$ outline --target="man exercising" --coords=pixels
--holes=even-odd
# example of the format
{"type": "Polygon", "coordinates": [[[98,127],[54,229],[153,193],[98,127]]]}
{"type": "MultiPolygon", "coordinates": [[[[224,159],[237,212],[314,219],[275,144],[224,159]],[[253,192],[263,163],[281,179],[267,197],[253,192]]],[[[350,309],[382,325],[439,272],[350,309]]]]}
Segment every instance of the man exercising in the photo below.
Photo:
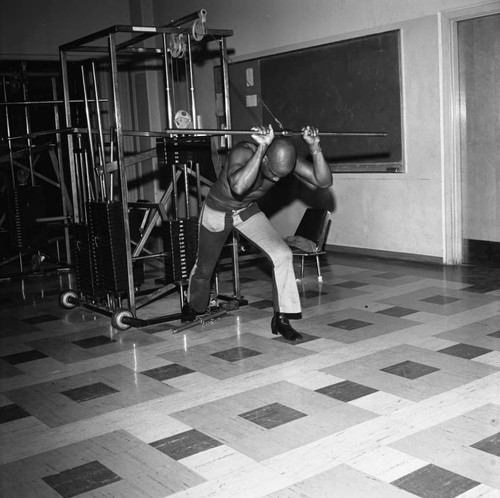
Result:
{"type": "Polygon", "coordinates": [[[292,173],[302,181],[319,188],[329,188],[332,184],[332,175],[321,150],[318,130],[308,125],[302,129],[302,138],[308,145],[312,158],[312,162],[298,155],[293,144],[285,138],[275,138],[273,127],[255,127],[251,136],[254,142],[240,142],[231,149],[226,166],[210,190],[200,214],[198,252],[196,261],[190,276],[188,291],[188,302],[182,307],[182,321],[191,321],[206,311],[211,289],[211,279],[224,244],[233,228],[258,247],[271,262],[273,270],[273,300],[274,314],[271,324],[272,334],[281,334],[286,340],[298,340],[303,337],[289,324],[289,318],[301,318],[301,305],[293,267],[293,257],[290,249],[268,219],[260,210],[257,203],[280,179],[292,173]]]}

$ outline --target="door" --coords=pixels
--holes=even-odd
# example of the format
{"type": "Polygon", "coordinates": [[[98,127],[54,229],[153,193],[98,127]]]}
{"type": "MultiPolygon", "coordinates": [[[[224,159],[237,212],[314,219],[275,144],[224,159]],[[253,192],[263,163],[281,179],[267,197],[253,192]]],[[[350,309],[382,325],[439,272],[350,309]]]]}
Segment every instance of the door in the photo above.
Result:
{"type": "Polygon", "coordinates": [[[463,263],[500,266],[500,13],[487,16],[464,20],[457,22],[458,34],[460,141],[460,166],[462,215],[463,263]]]}

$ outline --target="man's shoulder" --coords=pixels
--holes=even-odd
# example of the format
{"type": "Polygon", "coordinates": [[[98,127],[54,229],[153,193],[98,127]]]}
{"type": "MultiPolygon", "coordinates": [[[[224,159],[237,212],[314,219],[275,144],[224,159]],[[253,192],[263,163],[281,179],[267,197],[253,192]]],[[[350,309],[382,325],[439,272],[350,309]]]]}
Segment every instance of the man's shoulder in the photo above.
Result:
{"type": "Polygon", "coordinates": [[[240,148],[250,149],[253,153],[255,151],[257,147],[255,143],[248,141],[240,141],[242,142],[238,142],[233,148],[233,149],[240,148]]]}
{"type": "Polygon", "coordinates": [[[241,141],[233,146],[229,155],[234,158],[242,158],[249,157],[255,153],[257,147],[254,143],[246,141],[241,141]]]}

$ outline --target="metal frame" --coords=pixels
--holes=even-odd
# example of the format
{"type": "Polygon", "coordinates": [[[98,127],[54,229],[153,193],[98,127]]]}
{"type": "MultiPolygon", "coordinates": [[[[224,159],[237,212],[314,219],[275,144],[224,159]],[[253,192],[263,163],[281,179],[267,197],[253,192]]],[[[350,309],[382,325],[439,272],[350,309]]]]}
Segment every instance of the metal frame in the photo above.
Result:
{"type": "MultiPolygon", "coordinates": [[[[2,111],[5,115],[6,129],[7,134],[5,138],[8,148],[8,155],[0,156],[0,163],[9,161],[11,174],[12,188],[16,188],[16,168],[25,170],[29,172],[31,186],[35,186],[37,179],[59,188],[61,192],[61,199],[62,215],[35,219],[36,223],[64,222],[64,236],[67,262],[60,261],[59,239],[55,240],[57,253],[57,263],[64,266],[63,270],[67,271],[67,263],[71,263],[70,254],[69,232],[67,224],[68,214],[71,209],[71,202],[66,188],[62,166],[61,134],[65,131],[60,129],[60,105],[64,102],[58,99],[56,81],[56,76],[48,74],[38,73],[33,74],[25,70],[25,63],[23,63],[23,78],[22,85],[23,99],[19,101],[9,101],[7,97],[7,83],[6,74],[2,75],[2,95],[3,99],[0,104],[2,111]],[[33,132],[31,125],[31,107],[49,106],[53,108],[54,129],[45,131],[33,132]],[[28,85],[27,78],[32,76],[49,78],[52,90],[52,100],[28,100],[28,85]],[[9,108],[23,108],[25,128],[25,133],[14,137],[11,133],[11,120],[9,108]],[[56,177],[55,181],[35,171],[35,167],[40,155],[47,150],[56,177]],[[43,135],[54,136],[56,142],[40,145],[34,145],[33,140],[43,135]],[[14,151],[13,142],[19,140],[27,142],[25,148],[14,151]],[[17,162],[18,157],[26,157],[27,153],[29,166],[25,166],[17,162]]],[[[24,272],[23,257],[27,252],[18,247],[18,255],[3,261],[0,266],[7,264],[17,258],[19,263],[21,275],[29,274],[24,272]]],[[[33,256],[40,264],[46,256],[39,254],[33,256]]]]}
{"type": "MultiPolygon", "coordinates": [[[[92,167],[93,172],[98,171],[99,181],[94,190],[89,188],[87,200],[91,197],[105,201],[115,200],[121,203],[126,244],[127,292],[128,309],[121,309],[121,298],[118,303],[120,307],[113,310],[113,300],[108,295],[108,304],[103,306],[91,302],[69,290],[60,300],[63,306],[70,307],[82,305],[111,316],[113,325],[120,329],[178,319],[178,314],[143,321],[137,317],[137,309],[171,290],[171,285],[157,290],[141,301],[136,300],[132,261],[146,257],[140,255],[145,245],[145,238],[132,250],[130,227],[128,216],[129,196],[127,184],[127,167],[155,156],[154,150],[142,152],[133,157],[126,157],[124,142],[127,137],[169,137],[173,135],[190,134],[193,130],[173,129],[172,63],[173,51],[177,46],[167,43],[167,36],[172,41],[181,36],[187,39],[186,49],[189,67],[188,77],[191,115],[194,116],[193,126],[196,130],[196,107],[191,55],[191,41],[197,32],[219,41],[221,54],[221,63],[227,78],[227,59],[225,38],[232,35],[231,30],[212,30],[206,28],[206,11],[202,10],[161,27],[116,25],[60,46],[60,56],[65,116],[66,120],[68,160],[73,201],[73,223],[85,221],[85,202],[81,202],[83,176],[79,173],[78,153],[82,148],[81,137],[87,136],[87,152],[80,159],[86,168],[92,167]],[[118,57],[132,57],[139,54],[162,58],[166,83],[166,115],[169,129],[164,132],[124,130],[122,119],[122,90],[119,79],[118,57]],[[96,54],[99,60],[105,59],[109,64],[111,87],[111,96],[108,100],[110,107],[110,131],[105,133],[99,118],[96,129],[92,124],[89,109],[91,95],[86,93],[86,75],[82,68],[82,77],[87,123],[87,129],[73,126],[68,65],[71,53],[86,54],[96,54]],[[135,45],[154,36],[161,36],[162,48],[147,48],[135,45]],[[103,135],[108,136],[113,145],[111,157],[105,157],[103,135]],[[110,176],[115,174],[118,180],[118,193],[110,190],[110,176]],[[95,149],[92,145],[95,139],[98,144],[95,149]],[[193,21],[192,25],[185,25],[193,21]]],[[[163,206],[173,193],[177,179],[181,173],[176,165],[174,169],[172,183],[163,196],[159,206],[163,206]]],[[[148,237],[162,213],[161,207],[153,215],[147,225],[144,236],[148,237]]],[[[230,129],[229,84],[226,80],[227,97],[225,101],[226,127],[230,129]]],[[[94,102],[99,103],[94,66],[93,65],[94,102]]],[[[211,183],[198,176],[197,183],[211,183]]],[[[89,59],[79,57],[82,62],[89,65],[89,59]]],[[[196,176],[197,172],[190,168],[189,174],[196,176]]],[[[101,115],[98,105],[96,114],[101,115]]]]}

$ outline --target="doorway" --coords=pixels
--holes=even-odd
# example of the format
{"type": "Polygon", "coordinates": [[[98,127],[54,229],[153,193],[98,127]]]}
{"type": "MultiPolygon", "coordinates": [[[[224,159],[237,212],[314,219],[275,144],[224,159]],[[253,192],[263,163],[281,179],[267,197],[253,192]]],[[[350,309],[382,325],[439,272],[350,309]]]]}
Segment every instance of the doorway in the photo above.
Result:
{"type": "Polygon", "coordinates": [[[462,213],[462,245],[463,263],[475,265],[500,266],[500,56],[500,13],[476,18],[463,20],[457,23],[458,70],[458,86],[460,125],[460,166],[462,213]]]}
{"type": "MultiPolygon", "coordinates": [[[[500,92],[498,85],[498,56],[499,50],[498,41],[493,53],[488,50],[488,57],[484,56],[477,46],[475,51],[465,43],[463,38],[459,43],[459,29],[463,37],[467,30],[476,31],[477,36],[481,37],[476,24],[483,21],[496,23],[500,14],[500,1],[440,12],[439,17],[439,26],[441,54],[442,146],[443,184],[443,242],[443,263],[447,265],[480,264],[475,255],[482,253],[473,247],[475,239],[482,243],[486,243],[487,250],[486,261],[492,261],[491,254],[497,255],[499,237],[498,213],[495,221],[490,221],[498,210],[499,194],[498,176],[488,187],[488,191],[476,191],[476,187],[468,182],[479,159],[471,154],[475,147],[482,152],[481,161],[490,165],[496,161],[496,170],[498,175],[498,152],[493,158],[490,151],[486,156],[486,149],[473,142],[474,139],[485,141],[490,148],[495,146],[490,138],[492,133],[496,133],[496,142],[499,142],[498,111],[500,92]],[[481,64],[486,74],[495,74],[497,79],[496,101],[493,107],[484,115],[476,108],[474,98],[468,99],[465,74],[469,74],[469,79],[477,79],[477,94],[483,96],[489,95],[482,88],[487,83],[473,74],[473,66],[468,65],[469,59],[477,63],[476,58],[482,59],[481,64]],[[472,222],[471,213],[478,214],[480,209],[488,213],[488,219],[481,219],[479,214],[478,228],[497,230],[491,235],[479,235],[469,231],[472,222]],[[468,134],[472,126],[472,118],[467,122],[467,112],[481,122],[481,126],[488,131],[483,136],[475,129],[476,135],[468,134]],[[493,109],[497,109],[496,126],[484,124],[486,120],[492,121],[493,109]],[[468,141],[471,141],[471,146],[466,150],[468,141]]],[[[475,168],[479,173],[477,180],[488,171],[475,168]]],[[[474,96],[474,86],[468,88],[474,96]]]]}

